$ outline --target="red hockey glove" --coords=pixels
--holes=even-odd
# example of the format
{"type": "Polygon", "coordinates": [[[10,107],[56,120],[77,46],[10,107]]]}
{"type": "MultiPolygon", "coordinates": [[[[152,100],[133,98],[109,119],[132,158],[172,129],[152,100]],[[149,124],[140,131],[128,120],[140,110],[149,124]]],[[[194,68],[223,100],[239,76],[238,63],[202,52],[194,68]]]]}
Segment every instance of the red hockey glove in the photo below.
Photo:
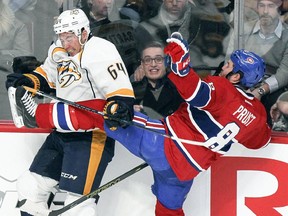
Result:
{"type": "Polygon", "coordinates": [[[104,117],[106,125],[110,128],[109,129],[113,131],[117,129],[119,126],[124,128],[128,126],[129,124],[128,122],[132,121],[133,117],[133,114],[126,103],[120,100],[114,100],[107,102],[107,103],[104,108],[103,112],[105,115],[104,117]]]}
{"type": "Polygon", "coordinates": [[[171,37],[166,40],[168,44],[164,49],[164,53],[170,58],[168,62],[171,64],[171,70],[176,74],[182,77],[187,75],[191,67],[190,63],[190,59],[189,48],[187,41],[183,39],[182,35],[178,32],[173,32],[175,33],[172,33],[171,37]]]}

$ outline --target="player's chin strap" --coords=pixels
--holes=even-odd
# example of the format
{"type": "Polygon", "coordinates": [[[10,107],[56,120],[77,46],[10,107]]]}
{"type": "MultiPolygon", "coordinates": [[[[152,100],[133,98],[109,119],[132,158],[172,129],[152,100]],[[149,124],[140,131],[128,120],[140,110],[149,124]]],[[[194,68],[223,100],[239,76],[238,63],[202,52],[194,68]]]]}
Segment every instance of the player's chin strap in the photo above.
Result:
{"type": "Polygon", "coordinates": [[[126,124],[127,125],[133,126],[152,132],[164,137],[167,138],[180,142],[187,144],[195,145],[200,146],[205,146],[205,143],[203,142],[199,142],[191,140],[183,139],[165,134],[162,133],[146,127],[131,121],[127,121],[113,117],[107,115],[102,112],[83,105],[61,98],[48,94],[45,93],[39,90],[34,89],[26,86],[23,86],[26,90],[32,93],[49,98],[69,105],[76,108],[91,112],[102,116],[106,116],[116,121],[118,121],[126,124]]]}
{"type": "MultiPolygon", "coordinates": [[[[98,195],[102,191],[107,189],[121,181],[134,174],[148,166],[148,164],[147,163],[143,163],[139,165],[130,170],[123,174],[108,182],[102,186],[88,194],[84,195],[78,199],[71,203],[67,205],[60,209],[56,210],[52,210],[48,215],[49,216],[56,216],[61,214],[67,211],[80,204],[86,200],[90,198],[93,198],[98,195]]],[[[26,201],[27,200],[23,200],[18,203],[18,207],[23,205],[26,201]]]]}

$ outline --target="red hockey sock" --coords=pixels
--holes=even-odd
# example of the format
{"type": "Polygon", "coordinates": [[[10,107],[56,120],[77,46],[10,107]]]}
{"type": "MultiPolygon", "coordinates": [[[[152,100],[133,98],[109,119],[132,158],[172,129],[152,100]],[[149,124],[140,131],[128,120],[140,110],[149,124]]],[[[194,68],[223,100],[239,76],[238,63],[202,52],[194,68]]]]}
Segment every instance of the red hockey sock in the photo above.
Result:
{"type": "Polygon", "coordinates": [[[157,200],[156,206],[155,213],[156,216],[184,216],[184,213],[182,208],[177,209],[173,210],[175,209],[169,209],[167,208],[163,205],[157,200]]]}

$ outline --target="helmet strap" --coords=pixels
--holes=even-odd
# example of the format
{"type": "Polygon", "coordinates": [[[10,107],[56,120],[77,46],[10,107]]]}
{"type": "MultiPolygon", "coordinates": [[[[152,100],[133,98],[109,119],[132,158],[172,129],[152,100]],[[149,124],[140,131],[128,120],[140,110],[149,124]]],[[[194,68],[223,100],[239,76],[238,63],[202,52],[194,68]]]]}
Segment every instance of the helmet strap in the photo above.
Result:
{"type": "Polygon", "coordinates": [[[83,28],[82,27],[80,35],[78,35],[78,39],[81,46],[85,46],[83,45],[87,42],[88,38],[88,34],[84,42],[82,44],[82,41],[81,41],[83,37],[83,35],[82,35],[85,29],[83,28]]]}

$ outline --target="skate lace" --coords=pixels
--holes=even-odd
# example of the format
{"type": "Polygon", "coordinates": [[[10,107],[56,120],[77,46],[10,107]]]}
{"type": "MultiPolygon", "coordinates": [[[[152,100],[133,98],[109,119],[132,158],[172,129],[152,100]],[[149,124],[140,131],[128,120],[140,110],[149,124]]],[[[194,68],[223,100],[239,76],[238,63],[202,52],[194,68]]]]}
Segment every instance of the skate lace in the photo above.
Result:
{"type": "Polygon", "coordinates": [[[37,105],[35,101],[32,97],[31,94],[30,94],[26,91],[23,97],[22,96],[22,101],[24,105],[24,106],[29,114],[33,117],[35,116],[35,113],[37,105]]]}

